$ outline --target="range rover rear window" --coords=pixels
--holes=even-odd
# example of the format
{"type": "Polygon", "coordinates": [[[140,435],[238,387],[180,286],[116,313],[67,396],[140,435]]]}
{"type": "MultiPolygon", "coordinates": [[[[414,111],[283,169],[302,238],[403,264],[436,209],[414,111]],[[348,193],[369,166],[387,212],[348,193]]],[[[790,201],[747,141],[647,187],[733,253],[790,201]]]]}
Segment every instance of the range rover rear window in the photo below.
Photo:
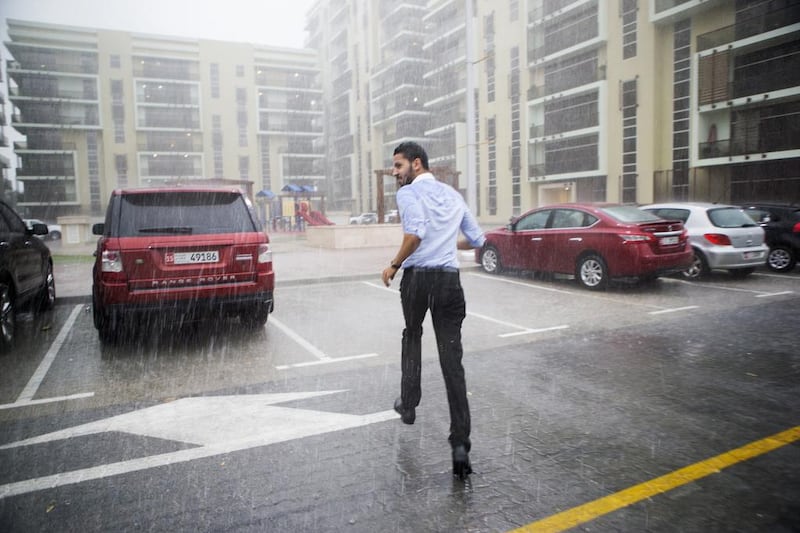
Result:
{"type": "Polygon", "coordinates": [[[123,195],[120,201],[119,230],[118,237],[128,237],[155,235],[189,235],[252,232],[257,231],[249,209],[240,194],[223,191],[189,191],[139,194],[134,193],[123,195]]]}

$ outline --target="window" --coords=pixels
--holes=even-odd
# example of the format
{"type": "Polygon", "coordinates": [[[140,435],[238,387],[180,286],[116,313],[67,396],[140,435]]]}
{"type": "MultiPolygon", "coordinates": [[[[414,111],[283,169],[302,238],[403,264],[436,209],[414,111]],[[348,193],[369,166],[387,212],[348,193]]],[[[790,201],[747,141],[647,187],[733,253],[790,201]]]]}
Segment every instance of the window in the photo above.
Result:
{"type": "Polygon", "coordinates": [[[219,64],[213,62],[210,66],[210,82],[211,98],[220,98],[220,83],[219,64]]]}
{"type": "Polygon", "coordinates": [[[622,110],[623,120],[623,151],[622,196],[622,203],[636,203],[637,159],[637,79],[622,82],[621,89],[622,110]]]}
{"type": "Polygon", "coordinates": [[[109,60],[110,58],[110,68],[120,68],[121,66],[121,60],[120,55],[116,54],[111,54],[109,60]]]}
{"type": "Polygon", "coordinates": [[[620,0],[620,8],[622,20],[623,54],[623,59],[635,57],[637,53],[637,26],[638,0],[620,0]]]}
{"type": "Polygon", "coordinates": [[[546,227],[547,221],[552,211],[550,209],[533,213],[522,218],[517,222],[514,229],[517,231],[543,229],[546,227]]]}
{"type": "Polygon", "coordinates": [[[555,211],[551,227],[557,229],[584,227],[590,225],[587,219],[590,218],[581,211],[560,209],[555,211]]]}

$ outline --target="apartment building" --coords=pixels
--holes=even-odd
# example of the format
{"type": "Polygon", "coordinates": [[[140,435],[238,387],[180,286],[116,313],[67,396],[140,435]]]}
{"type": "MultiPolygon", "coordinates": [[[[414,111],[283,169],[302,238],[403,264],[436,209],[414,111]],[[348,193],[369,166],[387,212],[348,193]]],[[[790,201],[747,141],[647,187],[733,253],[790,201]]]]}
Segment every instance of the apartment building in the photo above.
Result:
{"type": "Polygon", "coordinates": [[[394,182],[386,173],[394,146],[409,139],[427,146],[433,166],[449,171],[447,180],[466,195],[475,193],[475,212],[486,224],[499,223],[532,207],[558,201],[601,201],[641,203],[674,199],[743,202],[751,200],[800,201],[800,6],[789,0],[318,0],[307,15],[307,50],[292,50],[10,21],[13,124],[28,137],[14,146],[22,163],[23,205],[42,218],[73,212],[96,213],[112,186],[164,183],[186,178],[253,180],[255,190],[279,190],[288,183],[315,185],[326,194],[326,208],[356,213],[394,208],[394,182]]]}
{"type": "Polygon", "coordinates": [[[323,109],[317,55],[313,51],[278,48],[239,43],[189,39],[9,20],[7,48],[14,58],[7,63],[14,126],[26,139],[13,146],[21,164],[16,173],[21,194],[18,206],[30,216],[51,219],[64,215],[102,215],[110,191],[116,187],[153,186],[201,180],[241,184],[253,193],[264,190],[277,192],[287,185],[324,186],[325,176],[321,146],[323,109]]]}
{"type": "Polygon", "coordinates": [[[6,153],[10,143],[9,137],[7,133],[8,124],[6,110],[6,79],[3,73],[4,69],[0,65],[0,198],[15,206],[16,202],[10,174],[11,162],[6,153]]]}

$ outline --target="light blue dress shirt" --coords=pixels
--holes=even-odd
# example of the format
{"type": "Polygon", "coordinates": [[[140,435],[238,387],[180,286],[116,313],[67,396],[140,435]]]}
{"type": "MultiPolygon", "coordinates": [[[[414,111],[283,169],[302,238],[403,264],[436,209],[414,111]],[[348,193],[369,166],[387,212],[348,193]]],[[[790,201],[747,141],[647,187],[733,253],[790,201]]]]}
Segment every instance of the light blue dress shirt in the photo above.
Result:
{"type": "Polygon", "coordinates": [[[416,177],[411,184],[402,187],[397,191],[396,199],[404,233],[417,236],[421,241],[419,246],[403,263],[403,268],[414,267],[440,268],[445,267],[458,268],[457,243],[459,232],[463,233],[469,243],[474,247],[481,247],[485,240],[483,233],[477,222],[460,193],[449,185],[439,181],[430,173],[426,172],[416,177]]]}

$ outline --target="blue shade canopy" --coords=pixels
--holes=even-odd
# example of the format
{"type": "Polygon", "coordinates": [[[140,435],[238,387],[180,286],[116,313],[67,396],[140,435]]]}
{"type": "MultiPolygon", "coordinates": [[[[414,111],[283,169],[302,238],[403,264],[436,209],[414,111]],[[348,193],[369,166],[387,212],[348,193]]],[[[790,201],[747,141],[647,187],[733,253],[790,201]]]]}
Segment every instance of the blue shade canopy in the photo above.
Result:
{"type": "Polygon", "coordinates": [[[269,199],[271,199],[275,197],[275,195],[272,191],[264,189],[255,194],[258,197],[263,197],[269,199]]]}
{"type": "Polygon", "coordinates": [[[281,190],[284,192],[291,192],[296,193],[303,192],[303,188],[300,186],[293,184],[286,184],[281,190]]]}

